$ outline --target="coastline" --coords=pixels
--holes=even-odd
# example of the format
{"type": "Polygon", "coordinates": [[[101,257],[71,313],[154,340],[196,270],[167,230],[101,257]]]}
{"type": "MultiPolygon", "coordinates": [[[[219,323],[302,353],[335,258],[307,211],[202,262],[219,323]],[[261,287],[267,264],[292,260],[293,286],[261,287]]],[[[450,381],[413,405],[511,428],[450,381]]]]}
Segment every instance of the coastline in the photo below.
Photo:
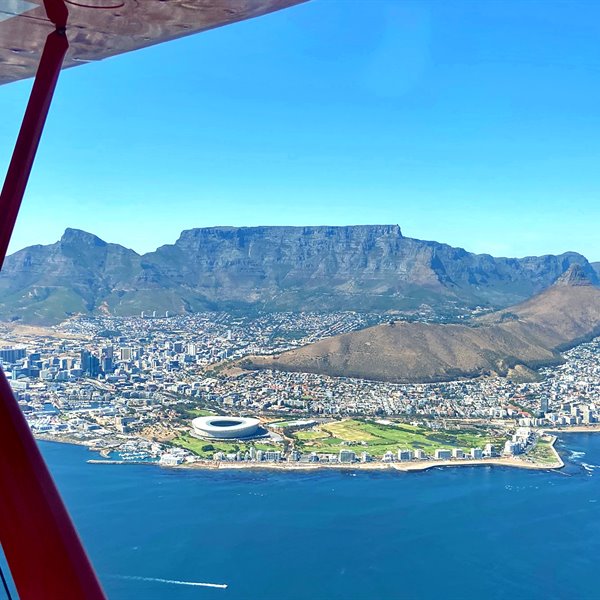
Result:
{"type": "Polygon", "coordinates": [[[560,428],[542,428],[544,433],[558,434],[567,433],[594,433],[600,432],[600,424],[596,424],[592,425],[579,425],[560,428]]]}
{"type": "MultiPolygon", "coordinates": [[[[203,460],[175,465],[162,465],[158,462],[99,459],[92,458],[86,461],[90,464],[133,465],[151,465],[169,469],[184,470],[194,469],[207,470],[234,470],[245,469],[287,471],[316,471],[320,470],[420,472],[439,467],[450,468],[467,466],[493,466],[517,468],[532,470],[556,470],[564,467],[564,462],[555,447],[558,436],[548,433],[562,433],[566,430],[545,430],[541,431],[542,435],[546,434],[550,438],[550,445],[556,461],[549,463],[542,463],[518,457],[500,457],[476,459],[416,460],[401,462],[338,463],[259,462],[232,462],[208,460],[203,460]]],[[[45,435],[37,435],[36,439],[42,441],[83,446],[94,452],[85,441],[45,435]]],[[[565,431],[572,433],[600,432],[600,424],[593,429],[587,428],[573,428],[565,431]]]]}
{"type": "Polygon", "coordinates": [[[235,470],[246,469],[288,471],[307,471],[330,470],[357,471],[385,471],[418,472],[429,470],[438,467],[451,468],[455,467],[492,466],[519,468],[531,470],[553,470],[562,468],[565,464],[559,457],[556,463],[544,464],[525,461],[520,459],[500,458],[465,460],[460,459],[452,460],[435,460],[385,463],[381,462],[363,463],[269,463],[220,462],[210,461],[183,464],[167,468],[186,470],[190,469],[213,470],[235,470]]]}
{"type": "Polygon", "coordinates": [[[34,437],[36,441],[41,441],[57,443],[64,444],[68,444],[87,447],[89,449],[90,447],[88,443],[84,441],[75,439],[56,436],[53,435],[35,434],[34,437]]]}

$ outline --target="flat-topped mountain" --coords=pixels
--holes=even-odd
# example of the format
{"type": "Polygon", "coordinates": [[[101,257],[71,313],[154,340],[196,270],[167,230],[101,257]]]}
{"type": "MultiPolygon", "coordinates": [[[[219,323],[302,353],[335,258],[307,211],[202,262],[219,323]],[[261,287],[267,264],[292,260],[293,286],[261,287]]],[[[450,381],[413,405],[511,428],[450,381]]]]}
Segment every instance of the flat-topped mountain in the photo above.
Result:
{"type": "Polygon", "coordinates": [[[580,265],[574,265],[548,289],[525,302],[474,320],[467,325],[393,322],[330,338],[276,356],[254,357],[243,360],[246,367],[305,372],[396,382],[431,382],[483,375],[506,374],[517,365],[533,368],[562,362],[561,351],[600,334],[600,288],[594,286],[580,265]]]}
{"type": "Polygon", "coordinates": [[[525,299],[546,287],[573,264],[580,264],[587,276],[597,283],[598,276],[586,258],[576,253],[516,259],[474,254],[448,245],[405,237],[397,225],[366,225],[341,227],[211,227],[184,231],[176,242],[143,255],[116,244],[107,243],[86,232],[68,228],[56,244],[27,247],[7,257],[0,279],[0,320],[21,319],[27,322],[48,323],[59,321],[72,314],[98,314],[133,315],[142,310],[177,313],[216,309],[268,310],[404,310],[416,308],[425,303],[437,308],[477,306],[503,307],[525,299]]]}

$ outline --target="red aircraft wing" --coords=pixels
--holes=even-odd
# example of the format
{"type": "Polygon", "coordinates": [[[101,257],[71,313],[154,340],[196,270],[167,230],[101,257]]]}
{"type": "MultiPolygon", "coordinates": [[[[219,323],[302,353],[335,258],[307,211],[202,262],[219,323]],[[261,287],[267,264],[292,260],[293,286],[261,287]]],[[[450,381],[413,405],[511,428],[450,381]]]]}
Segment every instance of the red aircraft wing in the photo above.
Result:
{"type": "MultiPolygon", "coordinates": [[[[306,0],[64,0],[68,11],[69,50],[63,64],[63,68],[101,59],[262,15],[308,1],[306,0]]],[[[42,0],[5,0],[0,3],[0,84],[31,77],[35,75],[46,37],[55,28],[47,17],[42,0]]]]}

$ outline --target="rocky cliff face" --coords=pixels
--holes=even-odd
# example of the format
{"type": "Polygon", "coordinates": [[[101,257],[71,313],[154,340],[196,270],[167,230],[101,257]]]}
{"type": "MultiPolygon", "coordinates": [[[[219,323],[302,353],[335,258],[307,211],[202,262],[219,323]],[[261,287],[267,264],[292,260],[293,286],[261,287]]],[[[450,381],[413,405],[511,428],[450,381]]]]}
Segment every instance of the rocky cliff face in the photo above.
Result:
{"type": "Polygon", "coordinates": [[[466,306],[480,304],[502,307],[527,298],[548,286],[572,264],[580,265],[587,276],[597,281],[597,274],[584,257],[575,253],[515,259],[478,255],[443,244],[404,237],[397,225],[339,227],[262,227],[244,228],[222,227],[194,229],[183,232],[175,244],[163,246],[142,256],[119,245],[105,243],[94,235],[69,228],[57,244],[25,248],[7,258],[0,280],[0,319],[20,318],[33,322],[57,321],[72,313],[94,313],[133,314],[141,310],[193,311],[206,309],[257,308],[268,310],[379,310],[415,308],[424,302],[439,308],[450,303],[466,306]]]}

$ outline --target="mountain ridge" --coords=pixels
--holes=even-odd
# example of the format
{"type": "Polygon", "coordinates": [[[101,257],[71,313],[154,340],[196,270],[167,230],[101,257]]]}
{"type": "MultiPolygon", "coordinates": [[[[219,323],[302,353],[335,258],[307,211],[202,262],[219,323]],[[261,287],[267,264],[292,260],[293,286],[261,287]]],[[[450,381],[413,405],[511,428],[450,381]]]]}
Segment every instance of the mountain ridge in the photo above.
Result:
{"type": "Polygon", "coordinates": [[[487,375],[506,375],[516,368],[534,369],[562,362],[561,352],[600,334],[600,288],[596,287],[579,265],[572,265],[552,286],[522,303],[475,319],[470,324],[436,324],[401,322],[391,322],[323,340],[278,355],[247,357],[242,364],[247,368],[307,372],[336,376],[344,376],[401,383],[424,383],[487,375]]]}
{"type": "Polygon", "coordinates": [[[507,258],[473,253],[441,243],[405,237],[398,225],[360,225],[354,226],[213,227],[185,229],[173,244],[167,244],[145,254],[105,241],[90,233],[69,227],[57,243],[27,247],[7,257],[0,279],[0,319],[18,319],[34,323],[55,323],[73,314],[100,314],[133,315],[143,310],[178,313],[205,310],[357,310],[361,311],[414,310],[424,303],[441,310],[480,305],[498,308],[524,300],[549,285],[572,264],[580,264],[588,277],[598,282],[598,273],[585,257],[575,252],[537,257],[507,258]]]}

